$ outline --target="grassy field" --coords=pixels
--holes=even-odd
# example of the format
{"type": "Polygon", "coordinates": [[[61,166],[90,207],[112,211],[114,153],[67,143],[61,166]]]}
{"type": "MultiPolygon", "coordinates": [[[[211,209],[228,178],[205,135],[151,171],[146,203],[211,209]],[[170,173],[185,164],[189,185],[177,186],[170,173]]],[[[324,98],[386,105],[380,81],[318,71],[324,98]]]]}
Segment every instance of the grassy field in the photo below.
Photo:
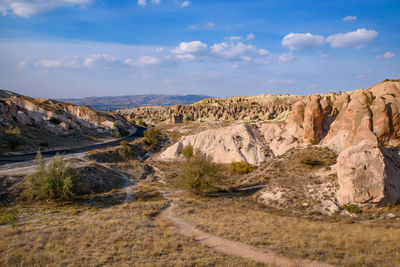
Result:
{"type": "Polygon", "coordinates": [[[76,206],[70,204],[65,206],[40,204],[36,205],[36,216],[31,217],[27,223],[1,226],[0,231],[0,266],[42,266],[46,265],[55,266],[107,266],[111,265],[116,266],[258,266],[255,263],[222,254],[203,246],[197,242],[175,233],[168,222],[161,219],[155,219],[155,215],[162,208],[166,201],[160,198],[147,199],[142,197],[132,202],[101,207],[80,205],[76,206]]]}
{"type": "MultiPolygon", "coordinates": [[[[322,261],[343,266],[398,266],[400,259],[400,220],[392,219],[387,222],[383,219],[377,221],[373,219],[367,220],[368,217],[379,217],[379,210],[373,210],[359,218],[343,217],[332,218],[328,220],[318,221],[295,217],[275,215],[260,208],[252,207],[250,202],[246,203],[246,199],[188,197],[181,203],[176,213],[203,231],[217,235],[234,241],[238,241],[264,249],[274,251],[285,256],[305,258],[322,261]]],[[[400,215],[400,207],[391,210],[394,214],[400,215]]]]}

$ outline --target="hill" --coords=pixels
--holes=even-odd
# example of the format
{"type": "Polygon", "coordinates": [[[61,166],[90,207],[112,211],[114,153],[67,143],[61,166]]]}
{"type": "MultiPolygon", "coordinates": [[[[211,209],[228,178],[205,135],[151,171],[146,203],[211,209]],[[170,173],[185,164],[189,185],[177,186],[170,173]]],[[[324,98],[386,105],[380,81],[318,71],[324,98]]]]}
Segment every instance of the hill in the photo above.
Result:
{"type": "Polygon", "coordinates": [[[4,90],[0,90],[0,98],[7,98],[15,96],[21,96],[20,94],[10,91],[4,90]]]}
{"type": "Polygon", "coordinates": [[[97,110],[110,110],[125,109],[144,106],[158,106],[181,105],[186,105],[191,104],[206,98],[210,98],[210,96],[200,95],[172,95],[150,94],[143,95],[138,95],[116,96],[93,97],[89,97],[78,99],[59,99],[60,101],[78,105],[85,105],[97,110]]]}

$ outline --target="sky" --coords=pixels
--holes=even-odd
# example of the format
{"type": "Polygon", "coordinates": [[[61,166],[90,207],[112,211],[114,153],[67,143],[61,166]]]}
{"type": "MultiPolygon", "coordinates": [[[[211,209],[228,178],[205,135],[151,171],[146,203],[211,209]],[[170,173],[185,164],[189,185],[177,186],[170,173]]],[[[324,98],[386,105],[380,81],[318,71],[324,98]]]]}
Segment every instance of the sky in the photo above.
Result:
{"type": "Polygon", "coordinates": [[[370,87],[386,79],[400,79],[400,1],[396,0],[292,0],[74,0],[0,0],[0,89],[9,90],[33,97],[60,98],[78,98],[92,96],[110,96],[144,94],[201,94],[219,97],[266,94],[296,94],[303,95],[344,91],[370,87]]]}

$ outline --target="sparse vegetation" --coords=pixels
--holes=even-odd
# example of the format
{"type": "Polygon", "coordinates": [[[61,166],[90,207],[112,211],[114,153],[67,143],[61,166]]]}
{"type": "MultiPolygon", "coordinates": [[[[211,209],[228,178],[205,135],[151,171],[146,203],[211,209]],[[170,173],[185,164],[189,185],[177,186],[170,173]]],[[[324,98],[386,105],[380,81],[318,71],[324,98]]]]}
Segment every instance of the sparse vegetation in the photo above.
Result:
{"type": "Polygon", "coordinates": [[[10,126],[5,132],[2,137],[2,140],[13,150],[19,146],[23,145],[24,143],[24,139],[21,135],[21,131],[19,127],[17,126],[10,126]]]}
{"type": "MultiPolygon", "coordinates": [[[[399,223],[393,220],[393,227],[386,222],[367,222],[363,218],[363,223],[355,222],[353,218],[336,218],[331,221],[318,221],[275,214],[273,210],[266,210],[262,208],[257,208],[254,203],[242,198],[238,199],[224,198],[186,197],[185,201],[179,206],[177,213],[192,224],[206,232],[235,241],[243,242],[267,251],[272,251],[290,257],[296,257],[322,261],[339,266],[397,266],[400,261],[400,241],[398,237],[400,233],[399,223]]],[[[378,212],[374,210],[369,216],[378,212]]]]}
{"type": "Polygon", "coordinates": [[[216,189],[221,183],[222,178],[220,166],[212,161],[211,158],[203,156],[200,152],[196,152],[193,156],[185,160],[182,167],[182,171],[178,177],[176,182],[177,186],[178,186],[195,193],[199,193],[208,191],[216,189]]]}
{"type": "Polygon", "coordinates": [[[128,142],[124,141],[121,141],[121,146],[118,151],[120,156],[125,159],[131,158],[130,157],[132,154],[132,149],[128,142]]]}
{"type": "Polygon", "coordinates": [[[147,123],[145,121],[141,120],[140,119],[138,123],[140,126],[147,127],[147,123]]]}
{"type": "Polygon", "coordinates": [[[348,212],[356,214],[359,214],[363,211],[359,208],[360,207],[354,204],[346,204],[342,206],[343,209],[348,211],[348,212]]]}
{"type": "Polygon", "coordinates": [[[38,152],[36,159],[38,165],[37,172],[27,177],[27,180],[25,185],[28,196],[34,199],[43,200],[49,199],[58,200],[70,200],[81,194],[85,193],[87,186],[82,180],[80,174],[74,170],[72,166],[64,160],[62,156],[56,155],[53,161],[46,166],[44,158],[38,152]]]}
{"type": "Polygon", "coordinates": [[[257,167],[245,161],[239,161],[237,162],[232,162],[230,165],[230,170],[233,172],[241,174],[246,174],[251,172],[255,170],[256,168],[257,167]]]}
{"type": "Polygon", "coordinates": [[[187,144],[189,145],[182,147],[180,152],[184,157],[186,159],[190,159],[193,155],[193,146],[191,144],[187,144]]]}
{"type": "Polygon", "coordinates": [[[144,135],[146,143],[152,146],[152,147],[156,147],[158,144],[158,138],[159,134],[160,134],[158,130],[154,129],[149,129],[145,131],[144,130],[144,135]]]}
{"type": "Polygon", "coordinates": [[[116,265],[145,266],[215,266],[217,262],[227,266],[239,265],[245,266],[257,265],[250,261],[227,255],[205,247],[192,240],[184,237],[170,229],[168,221],[154,221],[150,215],[156,213],[166,202],[159,200],[155,201],[143,201],[126,204],[118,205],[111,209],[101,209],[93,208],[85,209],[77,207],[66,207],[58,213],[60,217],[55,219],[51,217],[39,222],[35,222],[14,227],[8,227],[0,229],[0,266],[61,266],[65,265],[72,266],[116,265]],[[73,216],[73,220],[66,220],[60,215],[73,216]]]}

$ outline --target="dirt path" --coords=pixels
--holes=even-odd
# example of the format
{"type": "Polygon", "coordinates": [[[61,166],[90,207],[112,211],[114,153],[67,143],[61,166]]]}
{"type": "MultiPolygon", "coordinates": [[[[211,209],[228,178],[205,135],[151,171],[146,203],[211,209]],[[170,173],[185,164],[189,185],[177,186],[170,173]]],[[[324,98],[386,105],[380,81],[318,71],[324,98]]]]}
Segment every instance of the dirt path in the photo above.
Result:
{"type": "Polygon", "coordinates": [[[277,255],[273,253],[266,253],[256,248],[239,242],[235,242],[216,236],[209,234],[197,229],[190,224],[174,214],[173,210],[176,205],[173,201],[171,205],[161,212],[160,216],[171,220],[180,234],[193,238],[203,244],[218,251],[235,256],[274,266],[303,266],[324,267],[333,266],[331,265],[314,261],[298,259],[300,260],[294,260],[277,255]]]}

